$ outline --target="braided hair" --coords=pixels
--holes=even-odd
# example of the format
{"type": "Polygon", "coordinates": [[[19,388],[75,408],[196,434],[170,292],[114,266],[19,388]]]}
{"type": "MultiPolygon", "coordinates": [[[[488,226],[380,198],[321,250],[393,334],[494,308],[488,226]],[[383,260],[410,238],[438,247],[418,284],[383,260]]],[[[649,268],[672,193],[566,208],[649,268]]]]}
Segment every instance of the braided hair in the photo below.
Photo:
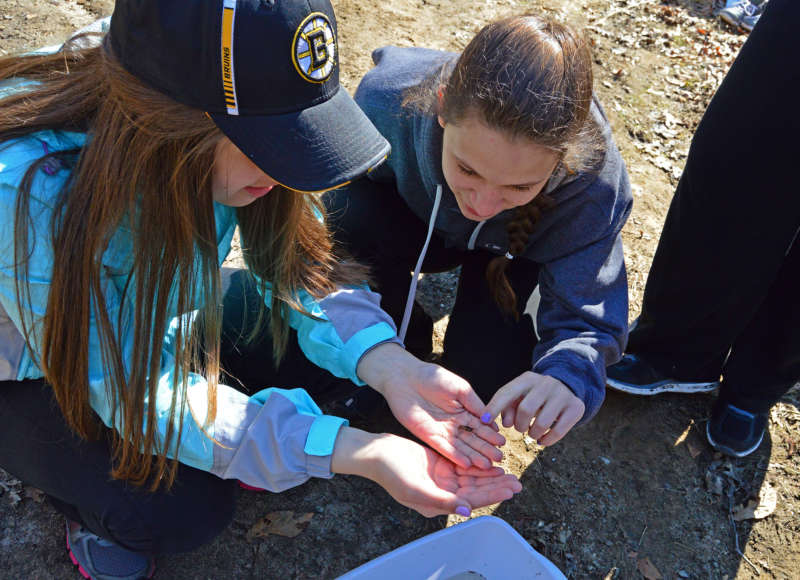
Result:
{"type": "Polygon", "coordinates": [[[486,277],[493,298],[501,311],[510,316],[517,321],[519,317],[517,298],[506,275],[506,270],[514,258],[522,255],[527,247],[528,240],[543,212],[553,205],[552,199],[545,194],[539,194],[527,204],[517,207],[513,216],[506,227],[509,240],[509,251],[504,255],[493,258],[487,266],[486,277]]]}

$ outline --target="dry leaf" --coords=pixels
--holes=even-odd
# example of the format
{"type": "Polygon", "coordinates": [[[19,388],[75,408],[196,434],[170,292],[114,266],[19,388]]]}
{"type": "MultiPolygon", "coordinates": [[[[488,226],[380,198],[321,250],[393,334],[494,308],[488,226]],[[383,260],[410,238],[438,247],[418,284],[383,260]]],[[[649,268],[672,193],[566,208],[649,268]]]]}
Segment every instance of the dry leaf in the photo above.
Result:
{"type": "Polygon", "coordinates": [[[663,578],[659,571],[648,558],[644,558],[637,561],[637,567],[640,573],[648,580],[660,580],[663,578]]]}
{"type": "Polygon", "coordinates": [[[777,504],[777,491],[769,483],[764,482],[759,493],[758,500],[753,499],[749,500],[746,504],[738,506],[733,510],[733,516],[734,520],[739,521],[750,519],[763,519],[770,515],[775,511],[777,504]]]}
{"type": "Polygon", "coordinates": [[[308,525],[308,524],[315,514],[311,513],[297,513],[288,510],[284,511],[277,511],[269,513],[253,525],[247,533],[247,539],[251,541],[256,538],[265,537],[271,534],[289,537],[294,537],[300,534],[308,525]]]}
{"type": "Polygon", "coordinates": [[[24,493],[25,497],[31,499],[37,503],[42,503],[45,498],[45,494],[39,489],[34,487],[26,486],[24,489],[24,493]]]}
{"type": "Polygon", "coordinates": [[[696,445],[695,446],[691,440],[688,440],[686,446],[687,450],[692,458],[696,458],[701,452],[701,451],[696,445]]]}
{"type": "Polygon", "coordinates": [[[19,494],[16,490],[12,489],[8,489],[8,495],[10,502],[12,506],[15,506],[21,502],[21,498],[19,494]]]}

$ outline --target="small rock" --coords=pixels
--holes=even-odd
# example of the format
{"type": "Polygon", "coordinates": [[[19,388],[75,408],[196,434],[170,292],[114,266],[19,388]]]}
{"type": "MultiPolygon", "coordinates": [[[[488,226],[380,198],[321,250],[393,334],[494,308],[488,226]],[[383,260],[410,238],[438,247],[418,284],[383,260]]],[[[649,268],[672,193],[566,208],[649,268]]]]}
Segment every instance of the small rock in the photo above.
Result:
{"type": "Polygon", "coordinates": [[[529,451],[534,447],[536,446],[536,441],[528,435],[526,433],[523,439],[524,443],[527,451],[529,451]]]}

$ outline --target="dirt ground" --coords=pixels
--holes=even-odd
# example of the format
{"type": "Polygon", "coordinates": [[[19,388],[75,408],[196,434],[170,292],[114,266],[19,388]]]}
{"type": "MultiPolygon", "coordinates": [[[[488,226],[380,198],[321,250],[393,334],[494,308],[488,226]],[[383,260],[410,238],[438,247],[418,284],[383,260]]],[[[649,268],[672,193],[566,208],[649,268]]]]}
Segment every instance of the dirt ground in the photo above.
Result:
{"type": "MultiPolygon", "coordinates": [[[[669,395],[647,400],[610,392],[599,416],[552,448],[542,450],[510,432],[504,466],[521,477],[525,490],[508,503],[479,511],[502,517],[570,578],[743,578],[800,578],[800,436],[800,393],[796,387],[772,412],[768,438],[753,456],[737,461],[724,460],[707,446],[703,435],[711,397],[669,395]],[[741,505],[755,499],[757,520],[741,505]]],[[[746,36],[719,23],[712,0],[541,0],[391,0],[368,3],[357,0],[333,0],[339,21],[344,84],[351,92],[370,65],[370,50],[389,43],[459,50],[479,27],[498,16],[528,11],[544,12],[584,30],[593,43],[596,91],[608,112],[633,185],[636,203],[624,232],[633,318],[639,310],[644,284],[668,204],[684,163],[691,134],[711,96],[746,36]]],[[[458,517],[426,519],[395,503],[377,485],[349,476],[315,481],[280,495],[242,493],[233,525],[212,544],[190,554],[160,558],[158,578],[332,578],[394,548],[462,519],[458,517]],[[295,538],[275,536],[250,540],[247,533],[261,517],[278,509],[313,514],[307,528],[295,538]]],[[[78,579],[64,552],[61,519],[36,493],[0,470],[0,578],[78,579]]],[[[113,8],[112,0],[0,0],[0,55],[55,42],[113,8]]],[[[425,280],[424,304],[444,325],[454,283],[453,275],[425,280]]]]}

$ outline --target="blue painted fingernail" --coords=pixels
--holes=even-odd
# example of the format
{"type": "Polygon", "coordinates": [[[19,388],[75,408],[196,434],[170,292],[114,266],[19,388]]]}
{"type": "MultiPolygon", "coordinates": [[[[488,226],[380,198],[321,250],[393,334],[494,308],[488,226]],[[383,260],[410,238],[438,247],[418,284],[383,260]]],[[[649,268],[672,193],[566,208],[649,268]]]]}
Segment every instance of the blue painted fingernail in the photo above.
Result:
{"type": "Polygon", "coordinates": [[[471,514],[471,510],[465,506],[458,506],[455,511],[456,514],[465,517],[469,517],[471,514]]]}
{"type": "Polygon", "coordinates": [[[481,421],[485,424],[486,424],[490,423],[491,419],[491,414],[487,412],[481,416],[481,421]]]}

